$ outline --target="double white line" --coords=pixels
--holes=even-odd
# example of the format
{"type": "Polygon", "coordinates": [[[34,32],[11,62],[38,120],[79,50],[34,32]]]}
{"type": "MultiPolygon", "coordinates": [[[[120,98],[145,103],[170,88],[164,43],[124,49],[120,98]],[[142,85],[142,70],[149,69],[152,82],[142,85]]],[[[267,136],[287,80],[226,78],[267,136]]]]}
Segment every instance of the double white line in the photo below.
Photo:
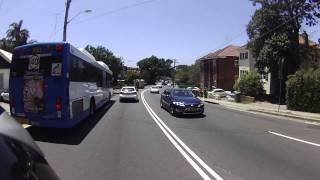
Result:
{"type": "Polygon", "coordinates": [[[146,108],[146,109],[156,123],[165,135],[170,141],[174,146],[189,163],[198,173],[202,178],[206,180],[210,180],[211,179],[210,174],[213,177],[217,180],[223,180],[223,178],[221,177],[213,170],[197,155],[173,132],[157,115],[148,104],[145,99],[143,94],[147,91],[145,89],[141,94],[142,103],[143,103],[146,108]],[[204,168],[210,175],[207,174],[202,168],[204,168]]]}

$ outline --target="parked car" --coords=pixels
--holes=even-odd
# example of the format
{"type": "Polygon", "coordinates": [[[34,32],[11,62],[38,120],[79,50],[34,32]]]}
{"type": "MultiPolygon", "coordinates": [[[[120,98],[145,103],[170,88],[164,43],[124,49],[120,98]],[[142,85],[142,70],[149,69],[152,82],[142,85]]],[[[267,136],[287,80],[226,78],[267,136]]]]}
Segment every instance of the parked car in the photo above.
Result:
{"type": "Polygon", "coordinates": [[[187,87],[187,89],[195,91],[200,91],[200,88],[196,87],[187,87]]]}
{"type": "Polygon", "coordinates": [[[159,87],[157,86],[151,86],[150,91],[150,93],[158,93],[159,95],[159,87]]]}
{"type": "Polygon", "coordinates": [[[227,93],[222,89],[215,89],[212,91],[208,92],[209,97],[217,99],[225,98],[227,95],[227,93]]]}
{"type": "Polygon", "coordinates": [[[7,102],[9,102],[9,92],[7,91],[5,91],[1,93],[1,100],[7,102]]]}
{"type": "Polygon", "coordinates": [[[195,96],[192,92],[192,91],[187,89],[173,88],[169,88],[171,89],[166,89],[161,95],[160,102],[160,106],[163,108],[167,109],[173,116],[177,115],[194,114],[203,114],[204,112],[204,105],[201,100],[196,97],[195,96]]]}
{"type": "Polygon", "coordinates": [[[156,86],[160,88],[162,88],[162,83],[157,83],[156,86]]]}
{"type": "Polygon", "coordinates": [[[26,130],[12,118],[0,107],[1,116],[0,114],[0,147],[1,151],[0,156],[0,179],[6,180],[13,179],[33,180],[38,179],[55,180],[59,179],[55,172],[47,162],[43,153],[26,130]]]}
{"type": "Polygon", "coordinates": [[[199,96],[200,96],[201,92],[200,94],[201,89],[197,87],[188,87],[186,88],[192,91],[194,95],[199,96]]]}
{"type": "Polygon", "coordinates": [[[133,86],[126,86],[122,88],[120,92],[119,99],[120,103],[121,102],[125,100],[133,100],[138,102],[139,100],[137,91],[135,87],[133,86]]]}

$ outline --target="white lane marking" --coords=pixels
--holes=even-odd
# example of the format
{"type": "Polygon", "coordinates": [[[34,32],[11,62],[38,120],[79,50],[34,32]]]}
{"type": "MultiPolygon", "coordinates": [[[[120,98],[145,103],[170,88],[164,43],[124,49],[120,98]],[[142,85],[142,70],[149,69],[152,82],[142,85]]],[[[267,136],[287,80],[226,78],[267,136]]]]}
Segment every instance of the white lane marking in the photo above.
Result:
{"type": "Polygon", "coordinates": [[[210,179],[197,164],[188,156],[184,150],[185,149],[191,156],[217,180],[223,180],[223,178],[221,177],[214,171],[198,156],[175,134],[157,115],[148,104],[144,98],[144,94],[146,90],[144,90],[141,94],[141,99],[147,110],[156,123],[168,138],[178,150],[187,160],[200,175],[205,179],[209,178],[210,179]],[[181,144],[179,146],[178,142],[179,143],[181,144]],[[182,146],[183,148],[180,147],[182,146]]]}
{"type": "Polygon", "coordinates": [[[22,127],[26,129],[32,126],[27,124],[22,124],[22,127]]]}
{"type": "Polygon", "coordinates": [[[320,147],[320,144],[318,144],[311,142],[296,138],[288,136],[278,133],[271,131],[267,131],[270,133],[274,135],[275,135],[289,139],[300,142],[315,146],[320,147]]]}
{"type": "Polygon", "coordinates": [[[148,105],[145,104],[145,100],[143,98],[142,100],[144,105],[145,105],[147,109],[147,110],[156,123],[160,128],[166,136],[170,141],[183,156],[190,164],[200,175],[203,179],[208,180],[210,180],[210,177],[195,163],[192,159],[179,145],[161,125],[156,118],[152,112],[151,113],[149,107],[147,107],[148,105]]]}

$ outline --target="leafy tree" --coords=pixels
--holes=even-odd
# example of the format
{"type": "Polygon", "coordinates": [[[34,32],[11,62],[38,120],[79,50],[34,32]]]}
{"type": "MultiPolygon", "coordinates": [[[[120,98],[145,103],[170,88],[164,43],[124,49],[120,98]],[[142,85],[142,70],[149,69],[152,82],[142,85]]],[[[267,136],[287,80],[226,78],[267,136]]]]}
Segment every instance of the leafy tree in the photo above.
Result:
{"type": "Polygon", "coordinates": [[[8,41],[6,38],[2,38],[0,41],[0,49],[2,49],[9,52],[12,52],[14,48],[14,45],[12,41],[8,41]]]}
{"type": "Polygon", "coordinates": [[[23,20],[18,21],[20,22],[15,22],[9,25],[9,29],[6,32],[6,38],[2,38],[0,41],[0,49],[3,49],[7,51],[12,52],[15,47],[27,44],[37,42],[34,40],[32,40],[28,42],[29,35],[29,31],[26,29],[24,29],[22,28],[23,20]]]}
{"type": "Polygon", "coordinates": [[[88,52],[92,54],[98,61],[102,61],[109,66],[110,69],[113,73],[113,80],[114,78],[113,84],[116,85],[119,77],[122,74],[123,70],[123,62],[121,58],[115,56],[111,51],[107,49],[103,46],[100,46],[94,47],[90,45],[87,45],[85,48],[88,52]]]}
{"type": "Polygon", "coordinates": [[[172,74],[173,70],[171,66],[171,65],[173,62],[172,60],[168,59],[166,60],[162,58],[159,58],[155,56],[151,56],[151,57],[140,60],[137,64],[139,66],[141,73],[141,77],[149,84],[154,84],[156,81],[157,80],[162,77],[172,77],[172,74]]]}
{"type": "Polygon", "coordinates": [[[126,78],[125,79],[127,84],[132,85],[134,85],[134,80],[137,79],[141,79],[140,76],[141,75],[137,72],[132,71],[128,71],[126,75],[126,78]]]}
{"type": "Polygon", "coordinates": [[[186,65],[179,65],[181,66],[177,66],[175,76],[175,80],[176,80],[178,84],[183,85],[190,85],[190,66],[186,65]]]}
{"type": "Polygon", "coordinates": [[[7,39],[14,42],[16,46],[27,44],[27,41],[29,37],[29,31],[26,29],[22,29],[23,20],[21,20],[17,23],[15,22],[11,24],[10,23],[9,29],[7,31],[7,39]]]}
{"type": "Polygon", "coordinates": [[[199,87],[200,85],[200,60],[197,60],[194,65],[193,63],[190,68],[190,82],[194,85],[199,87]]]}
{"type": "Polygon", "coordinates": [[[315,69],[309,68],[311,69],[297,71],[294,75],[290,75],[287,82],[285,83],[287,84],[286,91],[286,95],[287,99],[286,100],[288,108],[288,109],[295,110],[306,111],[311,112],[315,112],[319,113],[320,111],[320,90],[319,92],[320,86],[320,69],[315,69]]]}
{"type": "Polygon", "coordinates": [[[263,92],[263,83],[259,74],[255,71],[252,71],[247,74],[242,75],[240,79],[235,83],[234,88],[235,89],[246,95],[253,96],[255,97],[263,92]]]}
{"type": "Polygon", "coordinates": [[[198,59],[195,64],[189,65],[181,65],[176,67],[177,71],[175,75],[175,78],[180,85],[193,86],[199,86],[200,82],[200,62],[198,59]]]}
{"type": "Polygon", "coordinates": [[[299,33],[304,22],[309,26],[313,26],[317,24],[320,17],[320,4],[318,1],[310,0],[251,0],[256,6],[256,4],[260,5],[260,8],[256,10],[252,18],[247,27],[247,33],[250,40],[248,46],[253,52],[255,57],[257,58],[257,66],[260,72],[271,72],[272,76],[277,76],[279,69],[279,64],[281,60],[284,60],[284,68],[283,75],[286,80],[287,75],[293,74],[298,68],[302,58],[305,56],[299,43],[299,33]]]}

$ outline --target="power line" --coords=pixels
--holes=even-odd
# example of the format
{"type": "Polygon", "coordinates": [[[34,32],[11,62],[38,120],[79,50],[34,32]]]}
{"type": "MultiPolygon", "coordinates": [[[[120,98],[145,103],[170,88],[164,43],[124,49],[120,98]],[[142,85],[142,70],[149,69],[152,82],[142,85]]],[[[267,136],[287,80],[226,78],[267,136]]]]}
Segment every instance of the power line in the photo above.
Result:
{"type": "Polygon", "coordinates": [[[56,13],[55,15],[55,19],[54,30],[52,34],[50,35],[50,39],[54,37],[56,34],[57,33],[58,19],[61,14],[60,13],[56,13]]]}
{"type": "MultiPolygon", "coordinates": [[[[148,1],[144,1],[137,3],[125,6],[119,8],[114,10],[108,11],[99,15],[79,21],[77,21],[71,24],[78,24],[88,21],[99,18],[103,16],[104,16],[112,14],[119,12],[123,10],[129,9],[131,8],[140,6],[145,4],[150,3],[157,1],[158,0],[146,0],[148,1]]],[[[64,28],[59,28],[56,32],[50,35],[50,38],[54,36],[55,36],[55,34],[63,29],[64,28]]]]}
{"type": "Polygon", "coordinates": [[[3,4],[4,0],[1,0],[0,3],[0,11],[3,4]]]}
{"type": "Polygon", "coordinates": [[[121,11],[135,7],[137,7],[145,4],[150,3],[157,1],[158,0],[148,0],[144,1],[133,4],[118,8],[118,9],[113,10],[103,13],[99,15],[94,16],[90,18],[85,19],[80,21],[78,21],[72,24],[78,24],[91,20],[95,19],[108,15],[116,13],[120,11],[121,11]]]}

